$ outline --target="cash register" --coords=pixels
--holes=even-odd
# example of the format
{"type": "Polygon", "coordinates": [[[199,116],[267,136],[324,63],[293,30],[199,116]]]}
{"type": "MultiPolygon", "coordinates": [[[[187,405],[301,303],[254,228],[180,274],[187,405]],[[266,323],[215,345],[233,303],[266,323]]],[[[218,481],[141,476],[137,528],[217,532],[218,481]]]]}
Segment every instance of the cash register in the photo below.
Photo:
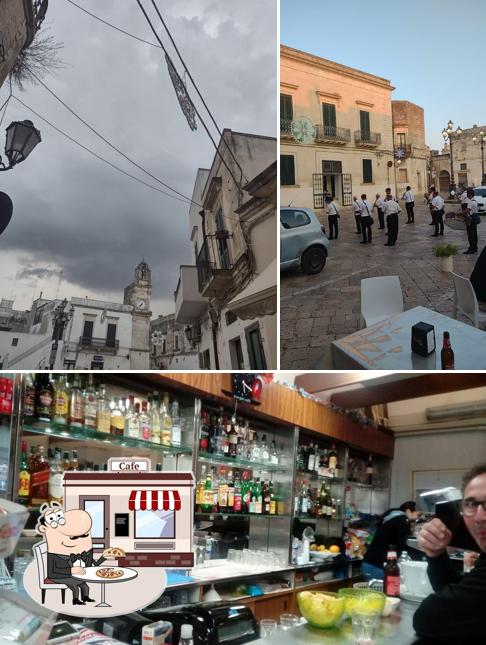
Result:
{"type": "Polygon", "coordinates": [[[150,618],[154,621],[165,620],[173,623],[173,641],[175,645],[179,642],[181,624],[191,624],[193,628],[194,645],[238,645],[250,642],[259,638],[259,632],[258,625],[251,610],[244,605],[223,601],[218,601],[177,607],[172,609],[168,608],[164,610],[148,608],[139,612],[145,617],[150,618]]]}

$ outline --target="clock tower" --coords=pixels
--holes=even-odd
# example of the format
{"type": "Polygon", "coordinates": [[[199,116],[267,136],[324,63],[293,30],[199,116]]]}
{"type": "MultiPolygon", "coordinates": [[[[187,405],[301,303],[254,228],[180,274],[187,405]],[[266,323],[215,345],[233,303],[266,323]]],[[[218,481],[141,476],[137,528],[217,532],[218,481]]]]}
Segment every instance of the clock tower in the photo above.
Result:
{"type": "Polygon", "coordinates": [[[124,295],[124,304],[133,306],[132,319],[132,340],[130,354],[130,369],[136,370],[149,369],[150,365],[150,322],[152,313],[150,309],[151,279],[151,270],[146,262],[143,259],[135,269],[133,282],[125,288],[124,295]]]}

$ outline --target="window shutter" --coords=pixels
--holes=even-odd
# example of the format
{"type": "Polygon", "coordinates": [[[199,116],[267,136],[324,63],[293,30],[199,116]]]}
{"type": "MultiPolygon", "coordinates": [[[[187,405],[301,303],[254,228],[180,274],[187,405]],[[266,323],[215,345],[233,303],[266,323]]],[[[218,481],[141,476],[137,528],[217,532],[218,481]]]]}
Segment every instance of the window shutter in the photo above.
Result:
{"type": "Polygon", "coordinates": [[[280,117],[282,120],[286,120],[290,121],[293,120],[293,110],[292,95],[280,94],[280,117]]]}
{"type": "Polygon", "coordinates": [[[323,125],[334,128],[336,127],[336,108],[334,104],[323,103],[323,125]]]}
{"type": "Polygon", "coordinates": [[[363,159],[362,163],[363,169],[363,183],[372,183],[373,179],[372,174],[372,160],[370,159],[363,159]]]}
{"type": "Polygon", "coordinates": [[[362,137],[362,138],[366,138],[366,135],[368,135],[367,139],[368,137],[369,139],[370,131],[370,116],[369,112],[361,110],[360,111],[360,126],[362,137]]]}
{"type": "Polygon", "coordinates": [[[295,185],[295,176],[294,155],[280,155],[280,163],[281,185],[295,185]]]}

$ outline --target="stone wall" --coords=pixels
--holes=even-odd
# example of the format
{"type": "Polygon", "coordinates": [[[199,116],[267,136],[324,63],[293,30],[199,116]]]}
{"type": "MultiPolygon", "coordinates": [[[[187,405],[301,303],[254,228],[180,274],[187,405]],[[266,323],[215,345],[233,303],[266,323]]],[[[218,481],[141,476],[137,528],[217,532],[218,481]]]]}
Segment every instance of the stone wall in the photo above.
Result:
{"type": "Polygon", "coordinates": [[[0,87],[2,86],[15,62],[16,58],[25,46],[30,43],[33,36],[33,20],[32,5],[30,0],[0,0],[0,87]]]}

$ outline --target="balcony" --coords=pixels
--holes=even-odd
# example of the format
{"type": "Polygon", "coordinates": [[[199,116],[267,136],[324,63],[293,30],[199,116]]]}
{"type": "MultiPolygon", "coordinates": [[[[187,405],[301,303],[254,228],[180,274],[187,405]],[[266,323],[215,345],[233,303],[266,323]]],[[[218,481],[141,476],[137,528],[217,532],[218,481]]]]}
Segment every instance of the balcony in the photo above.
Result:
{"type": "Polygon", "coordinates": [[[293,139],[292,131],[291,130],[292,120],[288,119],[280,119],[280,134],[281,138],[284,138],[293,139]]]}
{"type": "Polygon", "coordinates": [[[233,265],[230,253],[229,239],[219,234],[216,234],[207,236],[197,258],[198,285],[200,294],[204,297],[219,297],[223,296],[224,292],[231,284],[233,280],[233,265]]]}
{"type": "Polygon", "coordinates": [[[177,288],[174,294],[175,304],[175,320],[179,323],[190,324],[198,321],[208,305],[208,299],[201,295],[198,288],[198,266],[180,266],[180,276],[177,288]]]}
{"type": "Polygon", "coordinates": [[[381,134],[368,131],[357,130],[354,134],[354,140],[356,145],[360,147],[373,148],[381,145],[381,134]]]}
{"type": "Polygon", "coordinates": [[[100,338],[81,336],[78,343],[78,350],[91,351],[98,353],[103,353],[117,355],[119,348],[119,341],[105,338],[100,338]]]}
{"type": "Polygon", "coordinates": [[[351,133],[350,129],[343,128],[318,124],[316,126],[316,142],[323,143],[328,143],[340,145],[344,145],[351,141],[351,133]]]}

